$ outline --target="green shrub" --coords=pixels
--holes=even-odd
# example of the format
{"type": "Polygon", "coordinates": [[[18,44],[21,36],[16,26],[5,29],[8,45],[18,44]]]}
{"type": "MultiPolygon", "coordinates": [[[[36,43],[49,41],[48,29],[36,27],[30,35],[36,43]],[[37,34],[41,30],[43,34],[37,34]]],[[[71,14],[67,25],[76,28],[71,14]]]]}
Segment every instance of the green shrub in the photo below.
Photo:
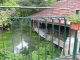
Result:
{"type": "Polygon", "coordinates": [[[68,20],[74,23],[80,23],[80,14],[71,14],[68,16],[68,20]]]}
{"type": "Polygon", "coordinates": [[[13,0],[9,0],[11,1],[2,2],[4,3],[0,4],[0,6],[18,6],[18,4],[13,0]]]}
{"type": "Polygon", "coordinates": [[[3,25],[6,26],[6,25],[11,24],[11,20],[10,19],[6,19],[11,15],[11,11],[7,9],[5,10],[7,11],[1,10],[0,11],[0,27],[3,27],[3,25]]]}
{"type": "MultiPolygon", "coordinates": [[[[45,60],[45,53],[46,55],[47,60],[50,60],[51,59],[52,51],[52,46],[51,42],[48,42],[47,46],[46,44],[46,51],[45,48],[45,42],[44,41],[40,43],[39,52],[40,55],[39,56],[40,60],[45,60]]],[[[32,59],[34,60],[38,60],[38,44],[37,42],[36,48],[37,49],[33,51],[32,54],[32,59]]],[[[54,44],[54,51],[53,49],[54,54],[53,58],[58,57],[57,54],[57,48],[54,44]]],[[[26,57],[28,57],[27,60],[29,60],[30,56],[30,54],[26,57]]]]}
{"type": "Polygon", "coordinates": [[[22,60],[22,58],[26,59],[25,54],[23,57],[22,54],[15,54],[9,51],[4,50],[6,51],[0,50],[0,60],[5,60],[3,59],[8,60],[22,60]]]}
{"type": "MultiPolygon", "coordinates": [[[[11,24],[11,19],[9,19],[9,17],[13,17],[17,15],[19,15],[19,11],[16,15],[16,9],[14,8],[0,8],[0,27],[7,26],[5,25],[11,24]]],[[[6,1],[0,4],[0,6],[18,6],[18,4],[13,0],[8,0],[10,1],[6,1]]]]}

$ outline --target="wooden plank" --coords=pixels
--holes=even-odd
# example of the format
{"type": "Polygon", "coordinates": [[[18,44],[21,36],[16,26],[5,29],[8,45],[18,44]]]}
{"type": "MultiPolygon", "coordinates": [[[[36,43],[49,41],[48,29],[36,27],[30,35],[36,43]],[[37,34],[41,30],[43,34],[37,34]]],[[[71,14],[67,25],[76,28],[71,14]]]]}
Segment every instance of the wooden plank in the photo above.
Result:
{"type": "MultiPolygon", "coordinates": [[[[39,29],[39,35],[44,38],[46,38],[46,33],[41,30],[43,29],[39,29]]],[[[53,37],[54,41],[52,42],[57,45],[58,45],[58,40],[60,39],[53,37]]],[[[47,40],[50,41],[52,40],[52,36],[51,36],[47,34],[47,40]]],[[[61,39],[60,41],[60,45],[59,46],[63,48],[64,43],[61,39]]],[[[38,34],[38,28],[36,28],[38,27],[34,28],[34,32],[35,30],[38,34]]]]}

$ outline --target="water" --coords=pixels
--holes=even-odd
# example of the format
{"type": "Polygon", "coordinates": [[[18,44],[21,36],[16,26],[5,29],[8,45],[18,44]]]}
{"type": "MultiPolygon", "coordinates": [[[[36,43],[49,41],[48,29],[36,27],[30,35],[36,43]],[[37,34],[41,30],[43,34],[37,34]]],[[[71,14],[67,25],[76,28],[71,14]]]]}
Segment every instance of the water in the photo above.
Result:
{"type": "Polygon", "coordinates": [[[28,50],[29,46],[28,47],[28,42],[25,42],[23,38],[22,41],[18,44],[20,45],[15,46],[14,51],[15,54],[17,54],[23,51],[21,50],[24,49],[24,48],[28,50]]]}
{"type": "MultiPolygon", "coordinates": [[[[14,31],[13,31],[13,34],[11,35],[11,39],[9,40],[11,42],[11,45],[7,49],[15,53],[15,54],[17,54],[22,52],[22,50],[24,51],[23,49],[26,48],[26,50],[28,50],[29,51],[30,50],[30,47],[31,45],[30,46],[31,42],[30,42],[31,40],[30,39],[32,38],[29,35],[27,35],[27,33],[22,33],[18,29],[14,31]],[[23,49],[22,49],[23,48],[23,49]]],[[[32,39],[32,41],[33,43],[37,41],[35,39],[32,39]]],[[[34,50],[34,47],[36,47],[32,44],[32,47],[33,49],[32,50],[34,50]]]]}

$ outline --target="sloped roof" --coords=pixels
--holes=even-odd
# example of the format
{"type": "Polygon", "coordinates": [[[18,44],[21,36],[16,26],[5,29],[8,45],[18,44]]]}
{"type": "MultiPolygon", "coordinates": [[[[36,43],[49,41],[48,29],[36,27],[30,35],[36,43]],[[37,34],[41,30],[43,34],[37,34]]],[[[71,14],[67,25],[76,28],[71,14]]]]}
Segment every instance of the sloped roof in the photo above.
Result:
{"type": "MultiPolygon", "coordinates": [[[[66,16],[73,13],[76,13],[76,10],[80,10],[80,0],[63,0],[59,1],[49,7],[53,7],[51,8],[43,9],[43,10],[39,12],[32,15],[33,16],[66,16]]],[[[31,18],[34,20],[41,20],[39,21],[44,22],[46,21],[40,18],[31,18]]],[[[66,22],[67,25],[70,25],[70,21],[68,19],[66,22]]],[[[64,25],[64,20],[62,19],[60,23],[64,25]]],[[[48,19],[47,19],[49,23],[52,23],[52,20],[48,19]]],[[[53,21],[57,24],[60,22],[57,20],[53,21]]]]}
{"type": "Polygon", "coordinates": [[[67,16],[68,14],[75,13],[77,11],[75,10],[80,10],[80,0],[63,0],[59,1],[49,7],[53,7],[54,8],[45,9],[39,12],[32,15],[33,16],[67,16]]]}

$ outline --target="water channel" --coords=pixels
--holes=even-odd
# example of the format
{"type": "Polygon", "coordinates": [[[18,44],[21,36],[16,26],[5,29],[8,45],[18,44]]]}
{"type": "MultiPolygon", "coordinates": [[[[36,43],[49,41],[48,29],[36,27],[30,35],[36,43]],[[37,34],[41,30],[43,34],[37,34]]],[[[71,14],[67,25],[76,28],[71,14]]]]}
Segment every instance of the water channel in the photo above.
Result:
{"type": "MultiPolygon", "coordinates": [[[[12,51],[16,51],[13,53],[17,54],[15,53],[20,53],[22,49],[23,48],[25,48],[25,46],[27,50],[29,50],[31,46],[33,51],[35,47],[34,45],[35,44],[33,43],[38,41],[34,39],[31,40],[31,37],[25,33],[21,33],[20,29],[15,29],[15,30],[10,33],[12,33],[10,37],[10,40],[6,40],[12,44],[6,48],[8,49],[6,50],[12,51]],[[23,42],[23,43],[22,44],[22,42],[23,42]],[[22,47],[22,46],[23,46],[23,47],[22,47]]],[[[0,36],[2,39],[2,32],[0,30],[0,36]]],[[[4,32],[3,31],[3,33],[4,33],[4,32]]],[[[4,36],[3,37],[4,39],[4,36]]]]}

